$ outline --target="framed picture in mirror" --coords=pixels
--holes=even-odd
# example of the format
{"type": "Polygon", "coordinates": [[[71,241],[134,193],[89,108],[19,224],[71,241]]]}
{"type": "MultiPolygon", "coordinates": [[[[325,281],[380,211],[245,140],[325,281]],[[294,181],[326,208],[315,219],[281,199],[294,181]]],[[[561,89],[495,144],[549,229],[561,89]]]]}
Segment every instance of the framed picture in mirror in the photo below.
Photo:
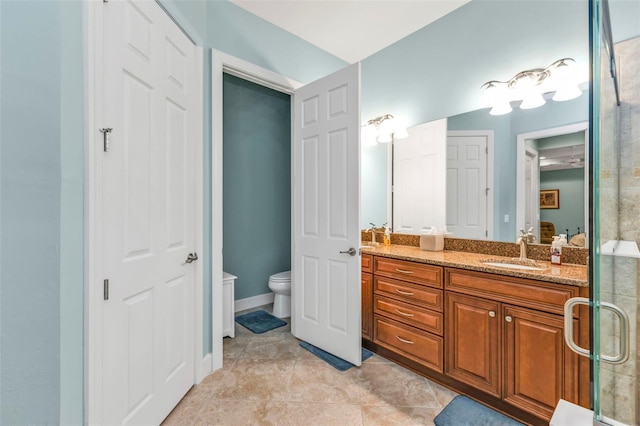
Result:
{"type": "Polygon", "coordinates": [[[540,209],[559,209],[559,189],[555,189],[551,190],[540,190],[540,209]]]}

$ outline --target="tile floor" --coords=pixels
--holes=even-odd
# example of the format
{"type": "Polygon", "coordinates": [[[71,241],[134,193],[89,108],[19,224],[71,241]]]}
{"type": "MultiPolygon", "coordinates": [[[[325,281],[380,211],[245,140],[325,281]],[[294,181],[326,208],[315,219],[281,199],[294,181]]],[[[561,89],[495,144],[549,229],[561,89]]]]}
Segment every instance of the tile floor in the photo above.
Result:
{"type": "MultiPolygon", "coordinates": [[[[236,323],[236,338],[224,338],[224,367],[204,379],[202,383],[193,387],[162,424],[167,425],[412,425],[432,425],[434,417],[454,398],[455,393],[376,355],[364,362],[360,368],[355,367],[343,372],[338,371],[299,346],[299,341],[291,335],[289,325],[261,334],[255,334],[236,323]]],[[[261,308],[271,313],[269,305],[261,308]]]]}

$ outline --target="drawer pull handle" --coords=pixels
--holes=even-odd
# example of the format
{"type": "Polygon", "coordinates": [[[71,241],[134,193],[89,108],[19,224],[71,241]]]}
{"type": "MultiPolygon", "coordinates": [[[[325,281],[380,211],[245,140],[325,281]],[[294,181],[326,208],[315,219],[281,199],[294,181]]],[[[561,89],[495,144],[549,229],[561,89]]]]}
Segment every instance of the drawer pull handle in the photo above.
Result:
{"type": "Polygon", "coordinates": [[[414,344],[414,342],[409,340],[404,339],[396,335],[396,338],[400,341],[407,344],[414,344]]]}
{"type": "Polygon", "coordinates": [[[409,296],[413,296],[414,294],[413,292],[409,292],[403,291],[399,289],[396,288],[395,291],[400,294],[409,296]]]}
{"type": "Polygon", "coordinates": [[[505,319],[507,322],[512,322],[512,320],[513,320],[511,316],[506,316],[505,319]]]}
{"type": "Polygon", "coordinates": [[[396,308],[396,312],[401,315],[404,316],[409,317],[413,317],[414,315],[415,314],[406,313],[401,311],[397,309],[396,308]]]}
{"type": "Polygon", "coordinates": [[[413,274],[414,272],[410,270],[405,270],[397,268],[396,267],[396,271],[400,273],[407,274],[413,274]]]}
{"type": "Polygon", "coordinates": [[[496,315],[495,311],[489,311],[489,316],[493,318],[493,317],[497,316],[496,315]]]}

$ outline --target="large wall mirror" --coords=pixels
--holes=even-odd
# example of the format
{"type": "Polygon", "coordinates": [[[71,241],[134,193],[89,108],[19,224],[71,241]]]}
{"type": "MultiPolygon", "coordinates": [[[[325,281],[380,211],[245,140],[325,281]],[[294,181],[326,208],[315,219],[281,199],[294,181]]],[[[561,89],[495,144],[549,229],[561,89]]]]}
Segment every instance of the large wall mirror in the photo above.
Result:
{"type": "MultiPolygon", "coordinates": [[[[489,115],[489,108],[479,108],[482,83],[494,79],[501,79],[538,64],[541,68],[561,57],[574,57],[583,69],[588,70],[586,21],[587,9],[582,2],[522,2],[519,7],[531,7],[531,12],[523,13],[507,2],[472,2],[447,17],[440,27],[435,26],[427,36],[438,39],[439,47],[424,47],[462,66],[437,64],[412,74],[414,81],[407,77],[417,59],[398,56],[399,48],[388,54],[383,53],[363,62],[363,97],[376,95],[376,113],[400,111],[409,116],[409,132],[443,119],[446,124],[447,146],[440,157],[447,175],[444,183],[425,180],[411,182],[411,189],[407,192],[392,153],[406,140],[362,148],[362,229],[393,222],[394,231],[405,229],[418,234],[420,230],[400,222],[394,207],[398,193],[428,193],[440,198],[428,207],[441,213],[433,219],[446,217],[445,223],[433,223],[434,227],[446,225],[448,230],[458,237],[514,242],[520,228],[533,227],[538,242],[546,242],[541,233],[541,222],[553,223],[556,235],[568,229],[570,234],[583,233],[587,226],[585,203],[586,180],[585,157],[589,98],[587,84],[581,84],[582,96],[561,103],[546,96],[546,104],[534,109],[520,109],[517,101],[512,103],[513,111],[504,115],[489,115]],[[421,104],[410,91],[388,88],[384,92],[378,87],[367,92],[367,84],[373,85],[373,64],[378,70],[385,59],[391,59],[398,73],[396,85],[419,88],[438,83],[438,90],[451,96],[433,97],[421,104]],[[454,182],[452,168],[461,158],[461,146],[478,143],[485,147],[484,172],[466,177],[466,182],[454,182]],[[484,204],[454,202],[470,185],[483,192],[484,204]],[[464,230],[454,218],[461,216],[459,209],[472,209],[481,225],[464,230]],[[555,209],[539,205],[540,190],[559,190],[559,207],[555,209]],[[474,18],[482,21],[485,32],[476,32],[473,39],[462,40],[454,36],[458,27],[460,34],[469,32],[467,27],[481,25],[474,18]],[[567,26],[580,35],[570,39],[564,32],[553,36],[556,31],[567,31],[567,26]],[[463,49],[476,52],[460,59],[463,49]],[[501,64],[505,68],[502,74],[495,75],[501,64]],[[545,33],[535,33],[535,24],[545,33]],[[441,196],[434,192],[435,186],[441,189],[441,196]],[[534,166],[527,169],[526,158],[534,166]],[[416,115],[411,108],[421,109],[416,115]],[[437,37],[446,30],[447,36],[437,37]]],[[[381,73],[377,86],[385,84],[381,73]]],[[[480,152],[474,144],[473,152],[480,152]]]]}

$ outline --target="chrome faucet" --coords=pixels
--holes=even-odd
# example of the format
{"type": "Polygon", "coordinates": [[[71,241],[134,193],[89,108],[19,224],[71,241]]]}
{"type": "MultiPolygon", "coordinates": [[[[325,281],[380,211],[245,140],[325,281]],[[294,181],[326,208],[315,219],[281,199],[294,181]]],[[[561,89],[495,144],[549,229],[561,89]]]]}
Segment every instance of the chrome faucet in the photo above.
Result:
{"type": "Polygon", "coordinates": [[[520,247],[520,255],[519,260],[527,260],[528,256],[528,245],[529,241],[534,241],[534,236],[532,232],[534,228],[530,228],[527,232],[523,229],[520,230],[520,235],[515,243],[519,243],[520,247]]]}
{"type": "Polygon", "coordinates": [[[371,234],[371,241],[372,245],[376,245],[376,226],[374,223],[370,223],[372,227],[371,228],[370,230],[371,234]]]}

